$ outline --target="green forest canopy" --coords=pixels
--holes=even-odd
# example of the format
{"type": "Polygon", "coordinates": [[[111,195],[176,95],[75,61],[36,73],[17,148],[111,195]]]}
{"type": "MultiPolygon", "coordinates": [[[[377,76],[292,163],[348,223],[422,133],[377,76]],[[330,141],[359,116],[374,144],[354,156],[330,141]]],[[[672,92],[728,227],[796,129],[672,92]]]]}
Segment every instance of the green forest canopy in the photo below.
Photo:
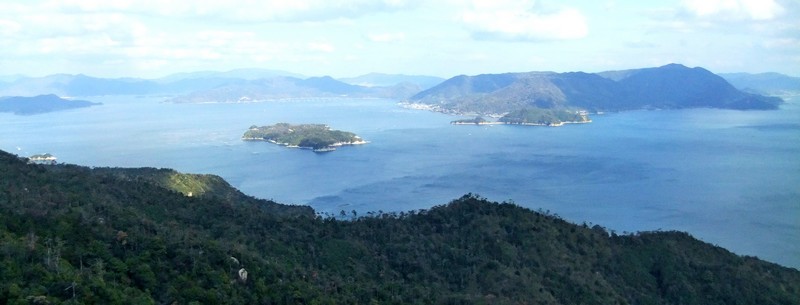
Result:
{"type": "Polygon", "coordinates": [[[568,122],[576,122],[580,123],[589,121],[587,114],[583,112],[563,109],[524,108],[516,111],[513,111],[500,118],[499,121],[510,124],[524,124],[547,125],[559,125],[568,122]]]}
{"type": "Polygon", "coordinates": [[[0,152],[0,304],[445,304],[800,304],[800,272],[751,257],[741,257],[680,232],[648,232],[618,235],[597,225],[575,225],[546,212],[529,210],[513,204],[490,202],[472,194],[428,210],[394,213],[340,213],[348,220],[313,214],[309,207],[288,206],[244,196],[212,177],[190,175],[173,178],[174,171],[150,169],[95,169],[71,165],[32,165],[11,154],[0,152]],[[190,197],[171,188],[188,189],[204,188],[209,191],[190,197]]]}
{"type": "Polygon", "coordinates": [[[306,148],[319,149],[328,148],[336,145],[357,143],[361,141],[361,138],[351,132],[336,130],[332,130],[329,126],[322,124],[304,124],[294,125],[287,123],[280,123],[272,125],[259,127],[254,125],[249,128],[243,135],[243,139],[248,140],[263,140],[272,141],[281,145],[294,146],[306,148]]]}

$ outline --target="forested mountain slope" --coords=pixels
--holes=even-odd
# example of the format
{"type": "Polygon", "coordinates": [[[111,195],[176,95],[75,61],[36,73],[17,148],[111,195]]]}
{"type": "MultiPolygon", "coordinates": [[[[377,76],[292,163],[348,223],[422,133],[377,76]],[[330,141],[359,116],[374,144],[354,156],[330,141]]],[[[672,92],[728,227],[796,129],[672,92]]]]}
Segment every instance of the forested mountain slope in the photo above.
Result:
{"type": "Polygon", "coordinates": [[[345,213],[347,220],[315,217],[308,208],[285,206],[257,199],[240,200],[226,191],[211,191],[190,198],[175,187],[217,184],[212,178],[186,176],[187,182],[169,182],[174,171],[147,169],[136,170],[94,169],[70,165],[45,166],[29,164],[16,156],[0,151],[0,304],[258,304],[737,304],[800,304],[800,272],[750,257],[741,257],[678,232],[656,232],[619,236],[598,226],[574,225],[548,213],[536,212],[508,203],[491,203],[472,194],[430,210],[387,215],[345,213]]]}

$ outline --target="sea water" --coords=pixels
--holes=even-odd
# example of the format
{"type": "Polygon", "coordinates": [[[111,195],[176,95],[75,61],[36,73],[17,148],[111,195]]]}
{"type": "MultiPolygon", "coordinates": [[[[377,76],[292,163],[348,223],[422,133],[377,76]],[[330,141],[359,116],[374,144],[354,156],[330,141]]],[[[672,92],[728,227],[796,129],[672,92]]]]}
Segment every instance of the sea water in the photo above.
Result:
{"type": "Polygon", "coordinates": [[[239,104],[171,104],[158,97],[113,96],[84,98],[104,105],[87,108],[29,116],[0,113],[0,149],[24,156],[51,152],[62,162],[91,166],[166,167],[185,172],[218,174],[247,194],[284,203],[307,204],[322,213],[392,211],[427,209],[472,192],[496,201],[511,201],[532,209],[549,211],[573,222],[599,224],[619,233],[654,230],[680,230],[743,255],[752,255],[787,266],[800,268],[800,109],[800,99],[790,99],[777,111],[743,111],[708,109],[621,112],[592,116],[593,123],[552,127],[516,126],[456,126],[448,123],[459,117],[398,107],[396,101],[377,99],[301,99],[239,104]],[[325,123],[334,128],[353,132],[371,142],[365,145],[343,147],[334,152],[322,153],[283,147],[264,142],[244,142],[240,137],[249,126],[279,123],[325,123]]]}

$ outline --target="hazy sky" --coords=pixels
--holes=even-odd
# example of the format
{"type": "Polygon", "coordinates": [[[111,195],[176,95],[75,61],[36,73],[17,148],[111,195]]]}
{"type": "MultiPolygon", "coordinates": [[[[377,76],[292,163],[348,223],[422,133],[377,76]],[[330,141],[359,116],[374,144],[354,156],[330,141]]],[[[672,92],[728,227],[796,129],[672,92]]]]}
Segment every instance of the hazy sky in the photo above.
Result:
{"type": "Polygon", "coordinates": [[[599,71],[657,66],[673,62],[704,67],[714,72],[779,72],[800,77],[800,0],[568,0],[564,1],[506,0],[213,0],[93,0],[15,1],[3,0],[0,4],[0,75],[21,74],[35,76],[57,73],[80,73],[104,77],[132,76],[154,78],[177,72],[247,68],[279,69],[311,76],[327,75],[345,77],[374,72],[434,75],[444,77],[466,74],[530,71],[599,71]]]}

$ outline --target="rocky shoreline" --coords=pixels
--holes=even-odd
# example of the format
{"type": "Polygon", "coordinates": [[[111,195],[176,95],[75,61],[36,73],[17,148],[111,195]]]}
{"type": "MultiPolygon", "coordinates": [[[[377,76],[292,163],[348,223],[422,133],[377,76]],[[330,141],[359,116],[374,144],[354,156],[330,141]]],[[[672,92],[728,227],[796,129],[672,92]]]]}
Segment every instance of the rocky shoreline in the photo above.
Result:
{"type": "Polygon", "coordinates": [[[242,141],[263,141],[282,146],[289,148],[293,148],[306,149],[311,150],[315,152],[326,152],[335,151],[339,147],[353,145],[362,145],[370,143],[358,137],[359,140],[350,142],[338,142],[334,143],[322,148],[317,148],[306,146],[293,145],[289,143],[274,141],[276,140],[262,138],[252,137],[242,137],[242,141]]]}

